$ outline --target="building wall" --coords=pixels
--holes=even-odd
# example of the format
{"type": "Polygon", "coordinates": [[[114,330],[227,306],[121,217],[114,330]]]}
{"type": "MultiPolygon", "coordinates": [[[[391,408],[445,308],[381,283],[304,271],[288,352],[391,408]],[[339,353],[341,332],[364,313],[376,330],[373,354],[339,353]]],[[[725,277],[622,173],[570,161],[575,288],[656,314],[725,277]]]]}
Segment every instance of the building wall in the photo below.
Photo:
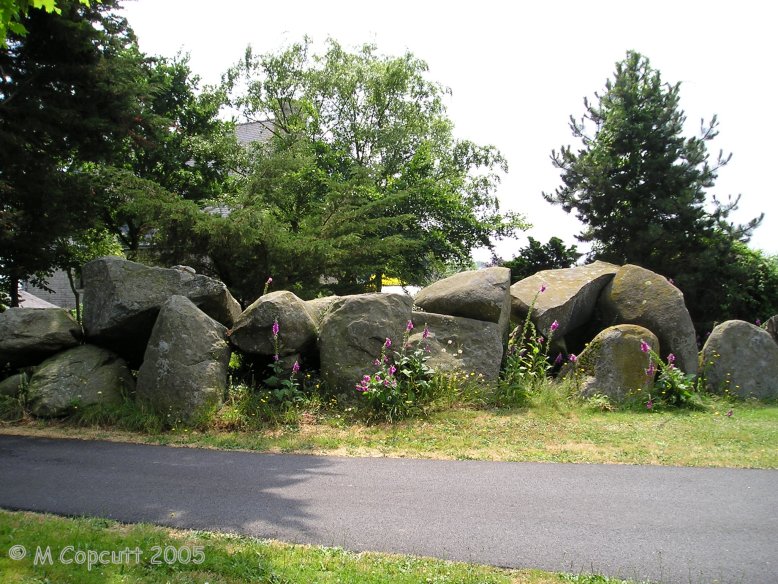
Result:
{"type": "MultiPolygon", "coordinates": [[[[66,309],[71,309],[75,308],[75,298],[72,291],[65,271],[57,270],[48,280],[48,287],[54,291],[50,293],[43,289],[34,286],[28,283],[22,284],[22,289],[35,296],[41,299],[66,309]]],[[[78,287],[81,284],[77,278],[76,283],[78,287]]],[[[84,290],[80,289],[78,293],[82,294],[84,290]]]]}

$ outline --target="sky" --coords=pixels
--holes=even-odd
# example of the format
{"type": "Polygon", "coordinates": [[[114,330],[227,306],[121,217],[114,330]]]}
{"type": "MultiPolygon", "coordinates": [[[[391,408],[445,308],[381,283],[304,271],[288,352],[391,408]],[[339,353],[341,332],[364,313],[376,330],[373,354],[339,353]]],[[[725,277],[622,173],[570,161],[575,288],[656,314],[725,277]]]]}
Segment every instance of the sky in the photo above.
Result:
{"type": "MultiPolygon", "coordinates": [[[[446,103],[456,137],[496,146],[510,163],[497,192],[502,209],[522,212],[533,227],[524,233],[544,243],[553,235],[586,250],[574,237],[582,228],[574,216],[544,201],[541,192],[551,192],[561,184],[559,172],[551,163],[549,154],[564,145],[579,146],[568,126],[570,114],[580,119],[584,112],[583,99],[601,90],[629,49],[645,54],[667,83],[681,82],[681,107],[687,115],[686,136],[698,135],[701,120],[718,114],[720,135],[708,144],[712,159],[721,150],[734,155],[709,193],[723,199],[741,194],[740,208],[731,218],[741,223],[764,212],[766,218],[751,240],[751,246],[778,255],[778,198],[770,174],[774,161],[773,146],[778,127],[775,68],[778,46],[774,26],[777,9],[769,3],[752,1],[684,0],[641,2],[601,0],[550,0],[531,2],[488,0],[461,2],[430,0],[393,0],[379,3],[369,0],[287,0],[281,3],[253,0],[124,0],[124,14],[137,35],[141,49],[148,54],[172,56],[179,52],[190,53],[190,67],[207,83],[217,83],[222,73],[240,59],[249,44],[256,53],[275,52],[307,35],[320,44],[330,36],[349,49],[367,42],[376,44],[380,53],[396,56],[409,51],[429,64],[428,78],[452,89],[446,103]]],[[[509,260],[527,239],[498,242],[497,253],[509,260]]]]}

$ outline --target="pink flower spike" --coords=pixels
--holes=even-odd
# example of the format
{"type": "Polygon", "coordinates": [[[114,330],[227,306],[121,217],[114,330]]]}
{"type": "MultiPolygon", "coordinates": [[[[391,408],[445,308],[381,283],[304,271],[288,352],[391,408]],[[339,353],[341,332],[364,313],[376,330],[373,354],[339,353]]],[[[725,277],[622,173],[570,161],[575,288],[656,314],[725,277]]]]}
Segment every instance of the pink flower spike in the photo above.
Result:
{"type": "Polygon", "coordinates": [[[386,338],[384,345],[386,348],[390,348],[392,346],[392,342],[390,338],[386,338]]]}
{"type": "Polygon", "coordinates": [[[545,340],[543,336],[539,336],[537,339],[537,341],[539,344],[543,344],[545,340]]]}
{"type": "Polygon", "coordinates": [[[373,362],[374,367],[375,366],[379,366],[381,362],[380,361],[379,359],[375,359],[373,362]]]}
{"type": "Polygon", "coordinates": [[[568,358],[571,363],[575,363],[577,360],[577,356],[574,354],[570,354],[568,358]]]}
{"type": "Polygon", "coordinates": [[[640,343],[640,348],[642,352],[647,353],[649,352],[651,348],[650,345],[643,340],[641,340],[640,343]]]}
{"type": "Polygon", "coordinates": [[[393,364],[389,369],[389,373],[390,375],[394,375],[396,371],[396,368],[393,364]]]}
{"type": "Polygon", "coordinates": [[[406,327],[406,331],[410,332],[414,327],[413,323],[410,319],[409,321],[408,319],[406,327]]]}
{"type": "Polygon", "coordinates": [[[760,325],[761,327],[761,321],[758,317],[755,321],[755,325],[759,327],[760,325]]]}
{"type": "Polygon", "coordinates": [[[280,361],[279,360],[279,356],[280,355],[276,354],[273,356],[273,360],[276,362],[280,361]]]}
{"type": "Polygon", "coordinates": [[[272,333],[274,337],[277,337],[279,333],[280,329],[277,319],[275,319],[273,324],[272,327],[272,333]]]}
{"type": "Polygon", "coordinates": [[[669,353],[671,354],[668,354],[667,359],[668,364],[672,364],[674,363],[676,358],[674,354],[673,353],[669,353]]]}
{"type": "Polygon", "coordinates": [[[544,284],[542,284],[539,290],[540,293],[544,293],[547,288],[547,286],[544,282],[544,284]]]}
{"type": "Polygon", "coordinates": [[[646,404],[646,408],[649,410],[651,410],[653,407],[653,402],[650,398],[646,404]]]}
{"type": "Polygon", "coordinates": [[[427,339],[430,333],[429,329],[425,324],[425,328],[424,328],[422,337],[423,339],[427,339]]]}
{"type": "Polygon", "coordinates": [[[555,360],[555,364],[558,365],[559,365],[563,362],[563,358],[562,353],[559,353],[556,358],[555,360]]]}
{"type": "Polygon", "coordinates": [[[273,278],[272,277],[268,277],[267,282],[266,280],[266,284],[268,284],[268,285],[272,283],[273,282],[273,278]]]}
{"type": "Polygon", "coordinates": [[[555,332],[559,327],[559,324],[557,320],[553,321],[550,327],[551,332],[555,332]]]}
{"type": "Polygon", "coordinates": [[[292,368],[292,372],[294,373],[298,373],[300,369],[300,366],[298,361],[295,361],[295,362],[292,368]]]}

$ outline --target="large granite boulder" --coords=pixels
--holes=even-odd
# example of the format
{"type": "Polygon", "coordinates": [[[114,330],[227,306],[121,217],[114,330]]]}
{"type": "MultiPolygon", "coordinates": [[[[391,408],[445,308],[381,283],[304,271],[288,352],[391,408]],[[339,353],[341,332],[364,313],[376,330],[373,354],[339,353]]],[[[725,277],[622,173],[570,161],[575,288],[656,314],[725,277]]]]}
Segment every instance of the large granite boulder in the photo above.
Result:
{"type": "Polygon", "coordinates": [[[774,340],[778,343],[778,315],[775,315],[768,319],[764,326],[766,331],[771,335],[774,340]]]}
{"type": "Polygon", "coordinates": [[[660,275],[635,265],[628,264],[620,268],[612,280],[603,290],[597,308],[604,326],[619,324],[635,324],[651,330],[658,338],[664,352],[663,357],[672,352],[676,358],[676,366],[688,374],[696,374],[698,370],[698,354],[695,330],[681,291],[660,275]]]}
{"type": "Polygon", "coordinates": [[[578,357],[574,364],[566,368],[565,375],[575,375],[582,395],[588,396],[598,393],[607,396],[615,401],[623,399],[629,392],[637,390],[649,390],[653,382],[653,375],[648,374],[650,354],[642,351],[641,341],[646,342],[656,353],[660,352],[660,342],[652,332],[640,326],[634,325],[616,325],[601,331],[578,357]]]}
{"type": "Polygon", "coordinates": [[[13,368],[36,364],[48,357],[63,350],[79,345],[82,337],[81,326],[62,308],[10,308],[0,314],[0,365],[10,364],[13,368]]]}
{"type": "Polygon", "coordinates": [[[322,322],[327,313],[329,312],[333,305],[340,297],[338,296],[328,296],[305,301],[304,302],[305,308],[306,310],[313,320],[317,331],[319,330],[322,322]]]}
{"type": "Polygon", "coordinates": [[[246,353],[270,356],[275,354],[272,328],[276,320],[279,326],[278,343],[278,355],[290,355],[304,351],[315,344],[317,331],[315,323],[308,311],[304,302],[290,291],[277,291],[262,296],[247,308],[237,319],[230,333],[229,340],[236,347],[246,353]]]}
{"type": "Polygon", "coordinates": [[[84,284],[84,329],[90,342],[111,348],[134,363],[139,363],[162,304],[175,294],[187,297],[204,312],[220,323],[230,327],[241,313],[240,305],[231,295],[224,284],[206,276],[193,274],[190,270],[150,267],[115,257],[104,257],[88,263],[83,268],[84,284]]]}
{"type": "Polygon", "coordinates": [[[605,262],[598,261],[588,265],[569,268],[541,271],[516,283],[510,288],[512,300],[512,320],[517,323],[523,322],[534,302],[531,318],[539,333],[547,335],[554,320],[560,325],[554,334],[559,338],[563,337],[569,332],[589,322],[594,312],[600,293],[618,271],[619,267],[605,262]]]}
{"type": "Polygon", "coordinates": [[[125,361],[106,349],[90,345],[81,345],[58,354],[46,360],[37,368],[29,381],[27,392],[28,403],[32,414],[39,417],[58,417],[70,413],[73,409],[98,404],[119,404],[124,396],[132,393],[135,384],[125,361]]]}
{"type": "Polygon", "coordinates": [[[142,364],[138,373],[136,392],[137,398],[150,404],[157,412],[170,415],[169,421],[187,423],[199,421],[200,417],[219,405],[226,391],[228,366],[231,352],[226,335],[228,329],[201,311],[189,298],[176,295],[164,303],[152,331],[142,364]]]}
{"type": "Polygon", "coordinates": [[[727,393],[741,397],[772,398],[778,397],[778,345],[767,331],[744,321],[732,320],[720,324],[713,329],[704,346],[701,355],[705,384],[708,391],[716,393],[727,393]]]}
{"type": "Polygon", "coordinates": [[[495,323],[459,317],[422,312],[413,312],[412,319],[414,326],[409,342],[414,347],[421,345],[430,349],[427,365],[436,371],[447,373],[471,374],[487,382],[496,382],[499,377],[504,347],[499,325],[495,323]],[[428,330],[427,339],[423,338],[425,326],[428,330]]]}
{"type": "Polygon", "coordinates": [[[401,342],[408,322],[411,318],[412,300],[409,296],[400,294],[382,294],[378,293],[342,297],[334,303],[322,322],[319,338],[319,345],[322,377],[332,389],[343,391],[352,391],[363,375],[372,373],[376,370],[373,362],[380,354],[382,346],[388,337],[397,347],[401,342]]]}
{"type": "Polygon", "coordinates": [[[497,323],[502,337],[507,338],[510,321],[511,302],[510,287],[510,272],[508,268],[495,267],[478,270],[462,272],[434,283],[418,292],[414,300],[416,306],[426,312],[460,317],[497,323]]]}
{"type": "Polygon", "coordinates": [[[0,381],[0,397],[6,397],[17,398],[22,392],[29,382],[29,376],[25,373],[18,373],[0,381]]]}

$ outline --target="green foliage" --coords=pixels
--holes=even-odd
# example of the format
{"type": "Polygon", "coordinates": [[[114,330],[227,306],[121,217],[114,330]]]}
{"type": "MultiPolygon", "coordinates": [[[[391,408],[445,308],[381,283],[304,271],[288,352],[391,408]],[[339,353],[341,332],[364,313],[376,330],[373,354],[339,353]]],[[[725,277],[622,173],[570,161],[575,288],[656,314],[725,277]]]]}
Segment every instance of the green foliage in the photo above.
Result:
{"type": "Polygon", "coordinates": [[[0,275],[14,305],[17,300],[17,283],[28,278],[35,284],[45,284],[46,276],[63,261],[62,244],[100,226],[100,202],[91,189],[88,176],[78,170],[86,162],[103,162],[111,159],[119,150],[119,142],[139,125],[137,72],[138,58],[132,35],[123,19],[110,12],[117,4],[112,0],[90,8],[72,0],[59,2],[60,16],[33,9],[23,20],[28,32],[26,37],[10,34],[8,48],[0,51],[0,177],[0,275]]]}
{"type": "Polygon", "coordinates": [[[625,59],[617,64],[613,79],[607,81],[604,93],[595,95],[595,104],[584,99],[585,113],[580,122],[571,117],[570,126],[575,137],[581,139],[583,147],[575,152],[568,146],[552,153],[552,162],[561,170],[563,185],[544,198],[569,212],[574,210],[586,227],[578,239],[592,243],[594,257],[618,263],[634,263],[673,279],[683,292],[695,323],[710,321],[726,316],[719,311],[725,307],[730,288],[741,285],[739,281],[731,282],[717,269],[739,243],[746,240],[761,221],[761,217],[737,226],[727,221],[728,214],[737,207],[737,198],[723,205],[719,200],[706,201],[706,190],[713,187],[719,170],[731,158],[720,153],[715,161],[710,160],[706,145],[718,135],[716,116],[702,128],[700,137],[683,137],[685,114],[679,107],[680,84],[671,85],[663,82],[659,72],[651,67],[648,59],[630,50],[625,59]]]}
{"type": "MultiPolygon", "coordinates": [[[[378,368],[373,375],[365,375],[355,388],[367,405],[369,419],[374,420],[381,419],[389,422],[393,422],[425,413],[424,409],[432,400],[433,378],[435,373],[427,364],[428,354],[426,342],[418,343],[415,348],[410,346],[408,339],[413,326],[412,322],[408,321],[400,349],[392,352],[393,356],[386,354],[392,346],[391,339],[387,338],[374,364],[378,368]]],[[[425,341],[429,332],[426,327],[422,337],[425,341]]]]}
{"type": "Polygon", "coordinates": [[[454,139],[442,99],[447,90],[426,79],[426,64],[410,54],[392,58],[377,54],[375,47],[367,45],[352,53],[330,40],[325,54],[311,54],[308,40],[280,52],[257,57],[248,51],[244,60],[225,76],[231,103],[246,120],[262,121],[272,137],[269,143],[252,145],[242,174],[247,177],[246,190],[227,202],[231,210],[228,222],[213,220],[207,252],[226,282],[247,301],[257,296],[267,276],[283,274],[277,285],[309,297],[323,291],[347,293],[379,288],[383,274],[416,283],[447,261],[468,262],[471,248],[490,244],[490,238],[511,235],[524,224],[515,215],[499,213],[494,189],[506,164],[496,149],[454,139]],[[255,266],[251,277],[243,267],[255,266]]]}
{"type": "MultiPolygon", "coordinates": [[[[30,9],[39,9],[51,14],[61,14],[61,10],[57,5],[56,0],[0,0],[0,49],[8,48],[8,36],[9,32],[17,36],[25,36],[28,32],[22,21],[28,14],[30,9]]],[[[90,6],[90,0],[78,0],[84,5],[90,6]]],[[[95,0],[97,3],[101,0],[95,0]]]]}
{"type": "Polygon", "coordinates": [[[509,336],[505,359],[497,392],[495,395],[496,403],[501,406],[510,405],[522,405],[526,400],[529,394],[545,382],[552,368],[548,360],[548,353],[551,342],[558,323],[554,322],[544,338],[539,334],[531,318],[537,299],[545,290],[544,285],[536,293],[531,303],[526,317],[522,325],[514,328],[509,336]]]}
{"type": "Polygon", "coordinates": [[[88,406],[74,408],[68,416],[68,422],[77,426],[88,427],[115,428],[115,429],[153,434],[161,432],[166,426],[166,422],[156,413],[130,396],[126,396],[119,404],[96,404],[88,406]]]}
{"type": "Polygon", "coordinates": [[[514,283],[530,276],[541,270],[568,268],[574,265],[582,255],[574,244],[568,248],[559,237],[551,237],[547,243],[543,244],[531,237],[528,237],[528,245],[520,249],[512,260],[502,262],[501,265],[511,269],[511,281],[514,283]]]}

